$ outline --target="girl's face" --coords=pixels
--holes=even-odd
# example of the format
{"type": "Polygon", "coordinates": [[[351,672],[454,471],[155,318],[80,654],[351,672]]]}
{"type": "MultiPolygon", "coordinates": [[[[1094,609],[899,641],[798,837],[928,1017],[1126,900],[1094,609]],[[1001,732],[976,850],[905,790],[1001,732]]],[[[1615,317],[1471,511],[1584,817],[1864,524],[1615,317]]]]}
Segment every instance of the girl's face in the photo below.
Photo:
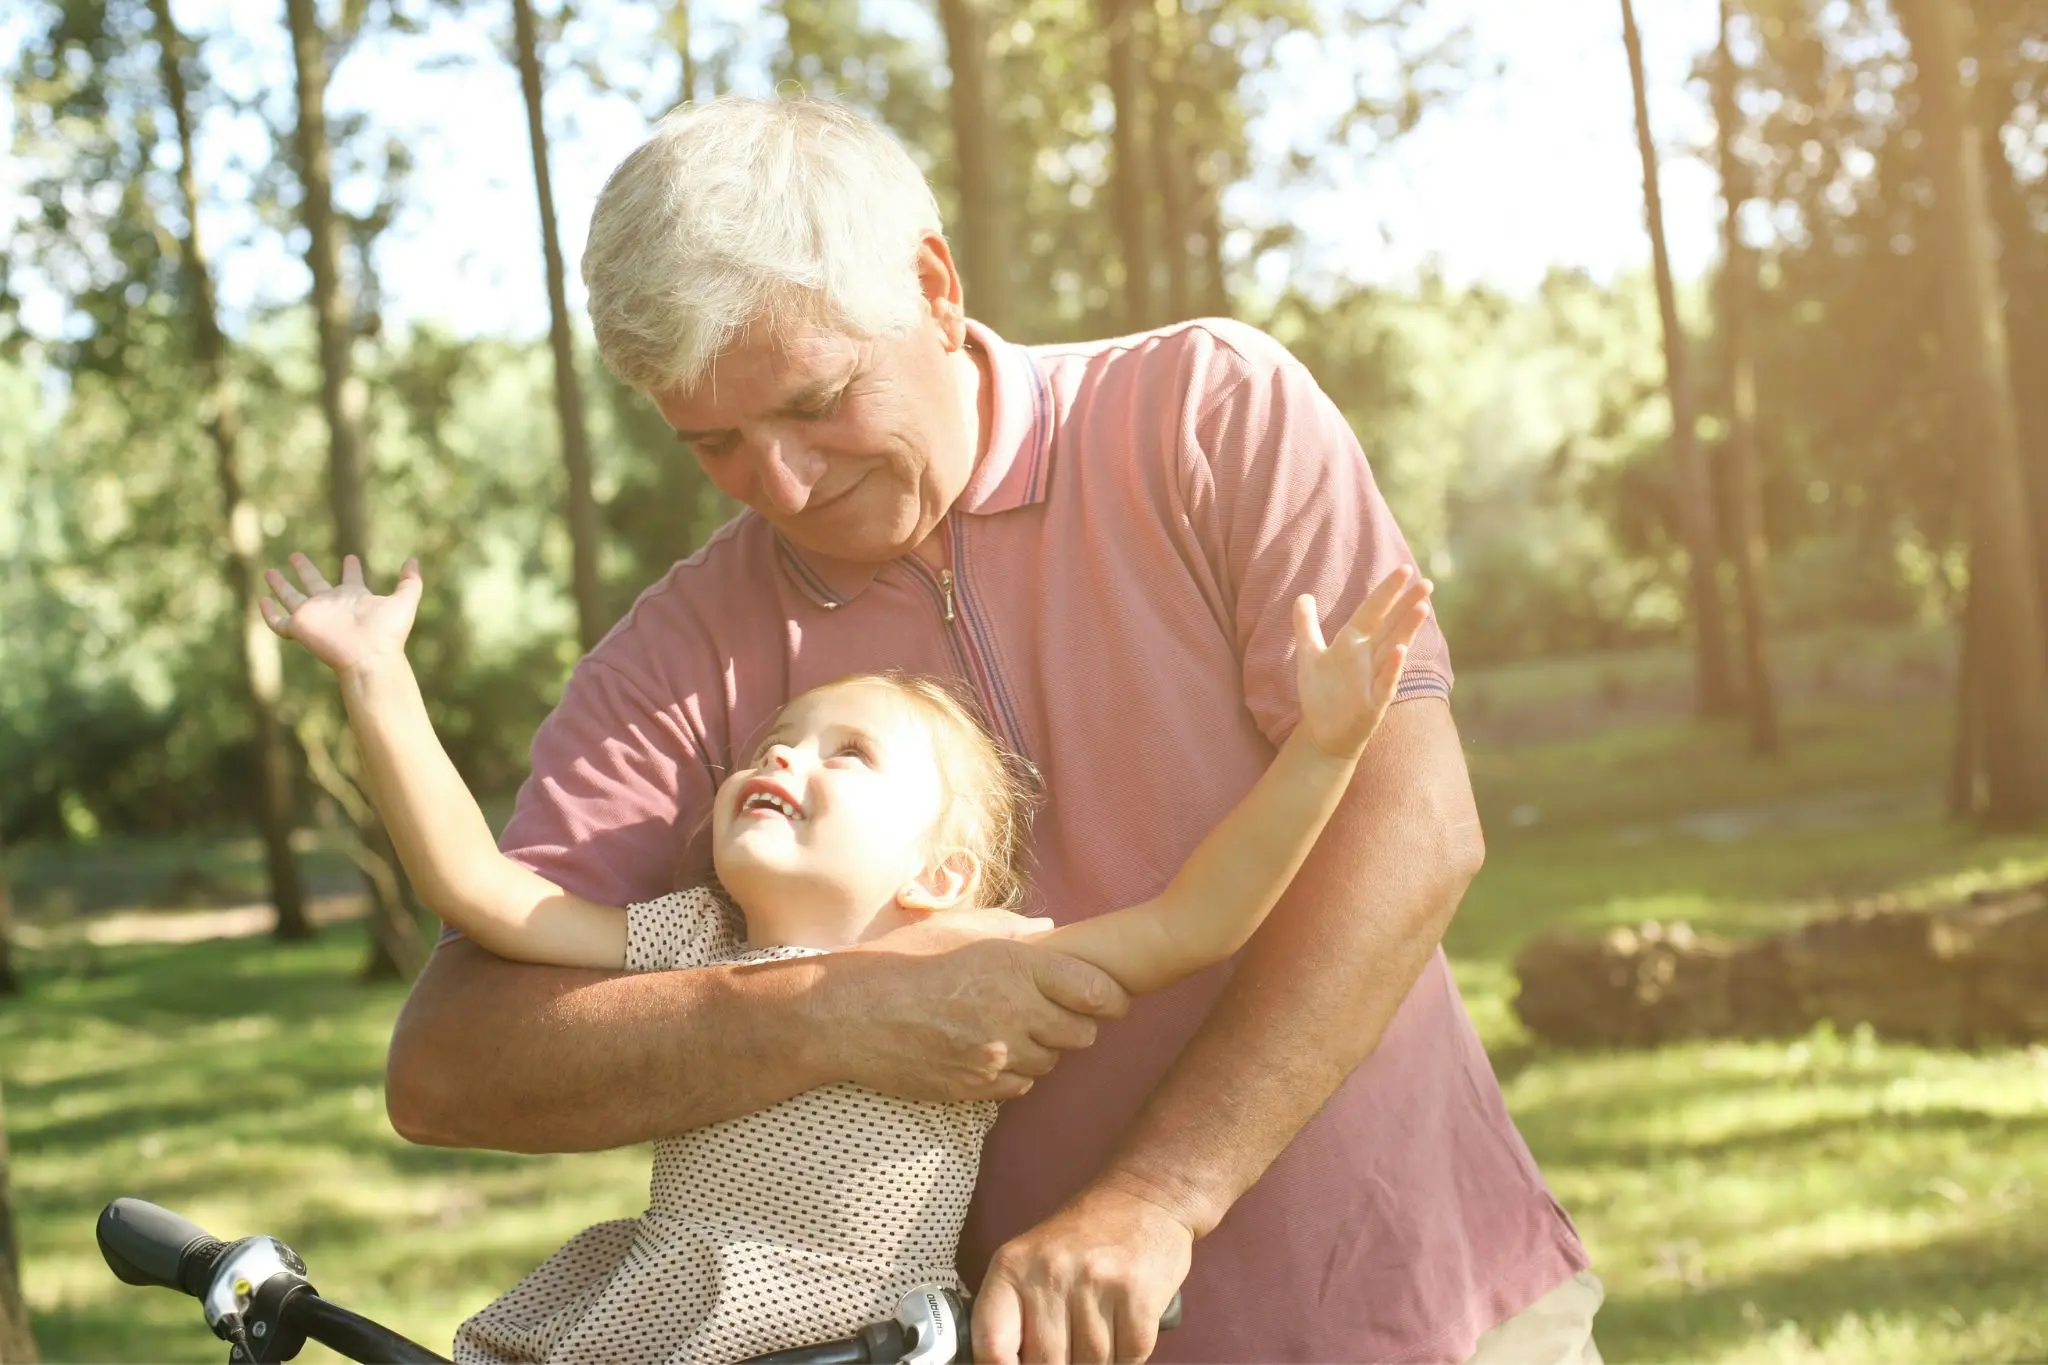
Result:
{"type": "Polygon", "coordinates": [[[713,809],[713,859],[720,881],[747,915],[750,941],[831,947],[859,941],[906,921],[906,901],[917,904],[936,889],[942,900],[950,877],[932,843],[946,797],[931,726],[914,703],[882,684],[858,681],[808,692],[786,706],[757,749],[749,766],[734,771],[720,787],[713,809]]]}

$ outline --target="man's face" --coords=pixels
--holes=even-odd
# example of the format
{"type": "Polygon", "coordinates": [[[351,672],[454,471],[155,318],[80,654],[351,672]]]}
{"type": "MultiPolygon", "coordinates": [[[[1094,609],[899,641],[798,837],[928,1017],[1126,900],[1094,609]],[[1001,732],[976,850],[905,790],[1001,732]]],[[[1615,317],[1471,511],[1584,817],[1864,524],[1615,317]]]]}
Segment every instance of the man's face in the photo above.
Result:
{"type": "Polygon", "coordinates": [[[775,334],[759,326],[740,336],[694,387],[655,395],[656,406],[719,489],[755,510],[794,544],[831,557],[875,563],[910,553],[933,530],[964,486],[975,462],[975,434],[963,405],[957,361],[938,322],[927,318],[907,334],[861,340],[816,327],[794,326],[775,334]]]}

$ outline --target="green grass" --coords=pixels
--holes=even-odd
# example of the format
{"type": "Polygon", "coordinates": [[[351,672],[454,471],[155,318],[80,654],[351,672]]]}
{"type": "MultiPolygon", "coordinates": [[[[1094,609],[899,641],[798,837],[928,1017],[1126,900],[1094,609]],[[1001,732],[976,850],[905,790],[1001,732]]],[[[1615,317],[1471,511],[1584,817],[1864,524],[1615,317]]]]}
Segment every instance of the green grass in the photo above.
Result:
{"type": "Polygon", "coordinates": [[[1948,719],[1938,706],[1842,706],[1794,714],[1788,757],[1764,765],[1745,757],[1737,728],[1671,722],[1568,743],[1473,752],[1470,757],[1488,831],[1490,857],[1447,938],[1457,975],[1524,1135],[1585,1238],[1610,1292],[1598,1334],[1609,1361],[1797,1362],[1801,1365],[2048,1360],[2048,1240],[2036,1192],[2048,1187],[2048,1048],[1956,1054],[1821,1033],[1788,1045],[1698,1044],[1633,1054],[1559,1052],[1533,1043],[1512,1016],[1512,955],[1541,929],[1677,919],[1728,934],[1767,933],[1845,900],[1886,894],[1910,905],[2048,876],[2048,839],[1980,837],[1938,818],[1948,719]]]}
{"type": "MultiPolygon", "coordinates": [[[[2048,1360],[2048,1235],[2037,1192],[2048,1187],[2048,1049],[1953,1054],[1822,1033],[1787,1045],[1698,1044],[1639,1054],[1564,1054],[1533,1044],[1511,1015],[1511,958],[1527,937],[1548,927],[1678,918],[1721,932],[1764,932],[1847,898],[1889,893],[1911,902],[2048,875],[2048,838],[1979,839],[1937,818],[1948,725],[1933,703],[1873,703],[1794,711],[1789,758],[1766,765],[1744,758],[1735,729],[1661,722],[1559,743],[1474,748],[1471,758],[1489,833],[1490,857],[1448,940],[1459,979],[1525,1136],[1586,1238],[1610,1291],[1599,1334],[1608,1360],[1841,1364],[2048,1360]]],[[[0,1046],[31,1304],[50,1360],[217,1360],[186,1301],[114,1283],[92,1246],[91,1219],[111,1194],[135,1192],[179,1208],[223,1233],[274,1230],[308,1253],[322,1289],[425,1340],[444,1344],[459,1320],[587,1221],[634,1212],[644,1191],[645,1152],[540,1159],[414,1149],[388,1133],[379,1088],[382,1047],[400,992],[356,986],[358,935],[334,931],[308,950],[279,949],[262,940],[29,953],[30,995],[0,1007],[0,1046]]]]}
{"type": "MultiPolygon", "coordinates": [[[[92,1242],[91,1221],[107,1198],[126,1192],[161,1202],[226,1235],[272,1230],[307,1253],[323,1290],[428,1341],[446,1342],[457,1323],[530,1267],[570,1227],[636,1211],[645,1189],[645,1153],[630,1151],[574,1159],[443,1152],[404,1144],[385,1124],[381,1087],[382,1049],[402,991],[355,984],[363,946],[357,933],[332,933],[308,949],[282,949],[263,939],[105,950],[100,975],[45,978],[30,957],[32,995],[0,1014],[15,1195],[23,1218],[27,1288],[48,1360],[218,1360],[191,1303],[167,1292],[133,1290],[112,1282],[92,1242]]],[[[301,1359],[333,1359],[312,1347],[301,1359]]]]}

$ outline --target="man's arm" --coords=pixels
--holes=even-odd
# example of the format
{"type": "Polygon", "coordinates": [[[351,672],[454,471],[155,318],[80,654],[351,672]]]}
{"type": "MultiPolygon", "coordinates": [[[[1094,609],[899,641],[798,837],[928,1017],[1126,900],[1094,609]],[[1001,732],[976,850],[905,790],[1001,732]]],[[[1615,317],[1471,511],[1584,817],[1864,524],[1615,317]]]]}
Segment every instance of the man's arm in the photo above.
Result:
{"type": "Polygon", "coordinates": [[[822,1069],[803,1027],[806,998],[816,974],[806,961],[664,973],[625,974],[510,962],[465,938],[441,943],[415,983],[395,1025],[387,1062],[387,1112],[396,1131],[415,1143],[534,1152],[594,1150],[626,1145],[753,1111],[818,1083],[822,1069]]]}
{"type": "Polygon", "coordinates": [[[958,915],[878,940],[872,947],[795,961],[624,975],[508,962],[461,938],[442,943],[415,984],[396,1024],[387,1063],[387,1109],[395,1130],[415,1143],[534,1152],[598,1150],[647,1141],[750,1113],[818,1085],[844,1079],[904,1097],[946,1101],[1015,1097],[1051,1068],[1059,1051],[1092,1044],[1096,1019],[1120,1016],[1128,999],[1107,975],[1071,957],[995,936],[1043,927],[1038,922],[991,914],[958,915]]]}
{"type": "Polygon", "coordinates": [[[1370,1054],[1438,943],[1483,856],[1483,843],[1457,733],[1445,701],[1422,698],[1391,708],[1331,822],[1282,901],[1245,950],[1229,987],[1142,1110],[1104,1170],[1056,1216],[1005,1246],[993,1261],[976,1308],[976,1359],[1131,1360],[1150,1353],[1158,1316],[1187,1270],[1193,1240],[1210,1232],[1359,1063],[1370,1054]]]}

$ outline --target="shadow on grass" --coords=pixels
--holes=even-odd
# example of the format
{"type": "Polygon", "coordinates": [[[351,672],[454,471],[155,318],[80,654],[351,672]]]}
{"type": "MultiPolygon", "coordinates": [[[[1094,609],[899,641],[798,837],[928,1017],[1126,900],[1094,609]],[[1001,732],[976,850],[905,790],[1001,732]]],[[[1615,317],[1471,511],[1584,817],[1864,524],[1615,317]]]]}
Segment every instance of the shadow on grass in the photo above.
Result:
{"type": "Polygon", "coordinates": [[[1755,1128],[1713,1139],[1623,1142],[1580,1141],[1569,1153],[1570,1160],[1642,1168],[1682,1158],[1707,1160],[1735,1156],[1762,1156],[1803,1147],[1825,1147],[1835,1139],[1862,1137],[1876,1129],[1894,1137],[1931,1133],[1959,1134],[1985,1144],[2014,1144],[2041,1140],[2048,1132],[2048,1114],[2003,1115],[1957,1107],[1942,1107],[1899,1114],[1859,1112],[1775,1127],[1755,1128]]]}
{"type": "MultiPolygon", "coordinates": [[[[1935,1240],[1900,1251],[1854,1253],[1813,1260],[1799,1266],[1668,1294],[1611,1294],[1599,1317],[1597,1334],[1605,1357],[1615,1365],[1656,1360],[1693,1360],[1713,1357],[1784,1323],[1794,1324],[1808,1340],[1823,1341],[1848,1318],[1913,1323],[1935,1335],[1995,1314],[2018,1317],[2037,1309],[2042,1295],[2041,1265],[2048,1262],[2048,1235],[2017,1223],[1990,1230],[1935,1240]]],[[[2022,1355],[2001,1354],[2007,1360],[2038,1359],[2048,1351],[2048,1340],[2011,1343],[2022,1355]]]]}
{"type": "Polygon", "coordinates": [[[161,1362],[219,1362],[228,1348],[210,1335],[196,1301],[163,1289],[125,1289],[118,1303],[64,1301],[35,1311],[34,1328],[45,1362],[161,1362]]]}

